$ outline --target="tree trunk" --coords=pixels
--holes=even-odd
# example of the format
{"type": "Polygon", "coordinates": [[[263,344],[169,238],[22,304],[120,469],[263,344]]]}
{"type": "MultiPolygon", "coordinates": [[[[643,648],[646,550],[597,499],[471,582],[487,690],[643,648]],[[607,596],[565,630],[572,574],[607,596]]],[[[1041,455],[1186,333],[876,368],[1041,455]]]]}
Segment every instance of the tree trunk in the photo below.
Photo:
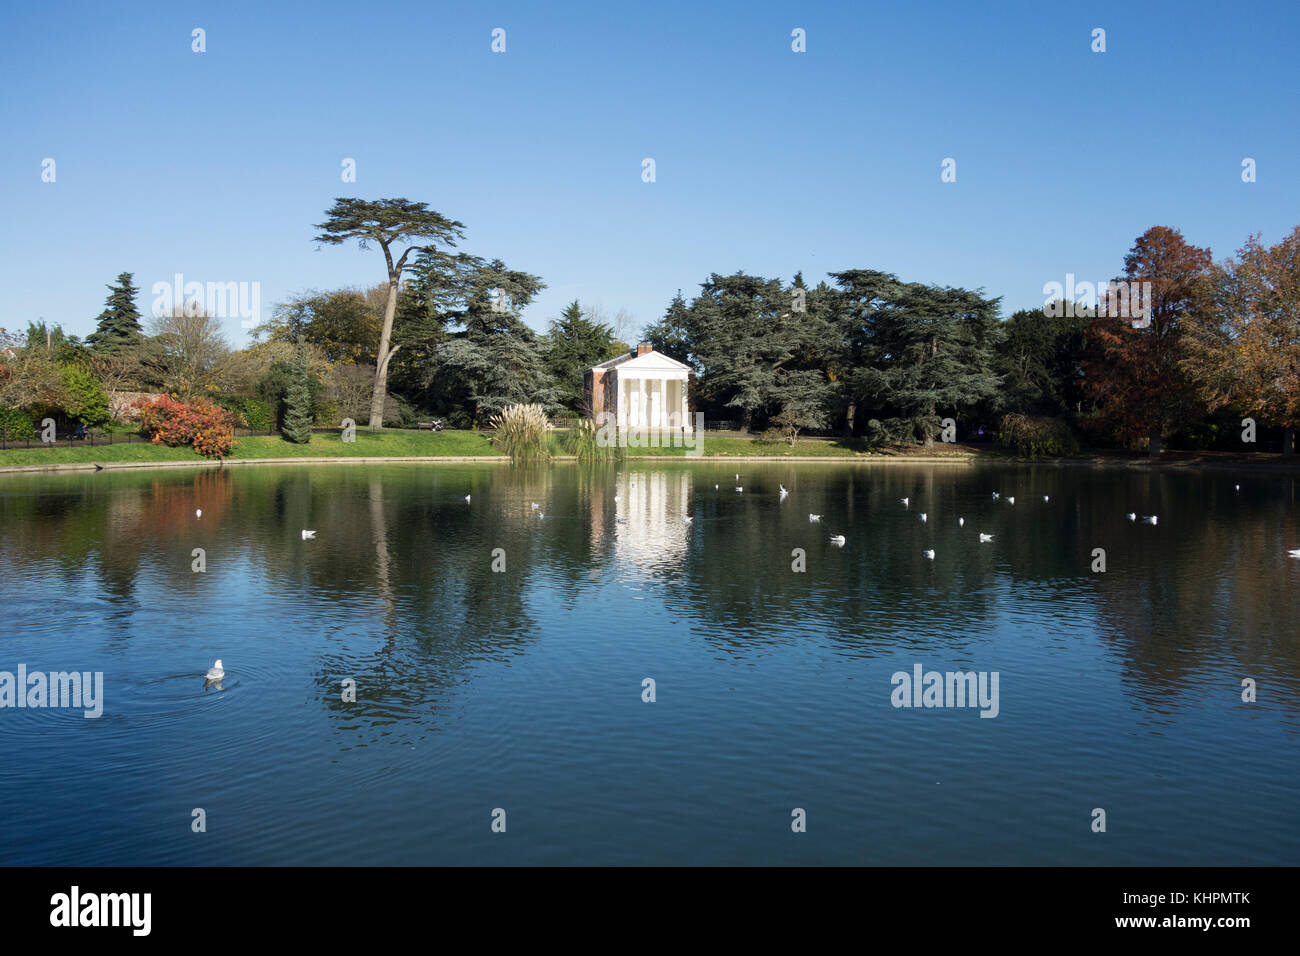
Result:
{"type": "Polygon", "coordinates": [[[1294,429],[1288,426],[1283,428],[1282,445],[1282,455],[1289,456],[1294,453],[1294,429]]]}
{"type": "Polygon", "coordinates": [[[853,438],[854,421],[856,410],[856,403],[850,403],[847,408],[846,415],[846,419],[843,438],[848,439],[853,438]]]}
{"type": "Polygon", "coordinates": [[[390,349],[389,344],[391,339],[397,301],[399,276],[390,269],[389,278],[389,291],[385,307],[384,321],[377,356],[376,376],[371,402],[370,427],[382,429],[388,368],[390,360],[395,349],[390,349]]]}
{"type": "Polygon", "coordinates": [[[741,426],[741,432],[745,434],[749,434],[751,427],[753,415],[753,410],[749,408],[744,408],[743,411],[741,426]]]}
{"type": "Polygon", "coordinates": [[[1153,458],[1160,457],[1162,449],[1161,440],[1161,434],[1158,429],[1150,434],[1149,443],[1149,456],[1153,458]]]}

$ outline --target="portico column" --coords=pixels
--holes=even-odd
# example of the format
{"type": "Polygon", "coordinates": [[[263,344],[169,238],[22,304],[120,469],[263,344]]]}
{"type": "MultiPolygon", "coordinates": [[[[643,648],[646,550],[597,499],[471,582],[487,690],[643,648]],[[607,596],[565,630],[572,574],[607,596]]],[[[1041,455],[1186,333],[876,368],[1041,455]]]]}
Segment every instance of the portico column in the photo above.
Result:
{"type": "Polygon", "coordinates": [[[648,411],[647,407],[648,399],[648,395],[645,378],[639,378],[639,397],[638,426],[643,428],[648,427],[648,411]]]}

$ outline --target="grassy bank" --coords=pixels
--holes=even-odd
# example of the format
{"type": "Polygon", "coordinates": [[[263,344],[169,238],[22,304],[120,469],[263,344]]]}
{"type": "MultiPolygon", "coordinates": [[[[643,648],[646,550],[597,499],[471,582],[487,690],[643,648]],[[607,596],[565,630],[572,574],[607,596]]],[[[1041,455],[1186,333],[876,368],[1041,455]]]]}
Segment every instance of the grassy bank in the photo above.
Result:
{"type": "MultiPolygon", "coordinates": [[[[417,432],[396,430],[373,433],[358,429],[355,442],[344,443],[337,433],[315,434],[309,444],[301,445],[285,441],[278,436],[255,436],[238,438],[229,457],[235,460],[279,458],[466,456],[496,457],[498,453],[483,434],[469,431],[417,432]]],[[[179,448],[140,442],[121,444],[51,448],[13,448],[0,451],[0,467],[13,466],[100,462],[197,461],[204,459],[189,448],[179,448]]]]}
{"type": "MultiPolygon", "coordinates": [[[[306,446],[290,443],[277,436],[238,437],[230,460],[441,457],[450,458],[502,458],[484,433],[469,431],[424,432],[392,430],[374,433],[358,429],[355,442],[343,443],[337,433],[318,433],[306,446]]],[[[682,448],[626,448],[626,459],[805,459],[876,461],[922,459],[1011,461],[1019,459],[993,446],[937,443],[931,446],[868,449],[862,440],[802,439],[793,446],[731,435],[702,437],[699,455],[682,448]]],[[[0,468],[97,463],[210,462],[189,449],[139,442],[109,445],[14,448],[0,450],[0,468]]],[[[1107,451],[1082,453],[1069,459],[1036,459],[1043,463],[1146,466],[1151,465],[1265,469],[1290,473],[1300,469],[1300,456],[1284,459],[1277,454],[1168,451],[1157,461],[1136,453],[1107,451]]],[[[564,455],[558,435],[553,434],[548,444],[553,455],[564,455]]]]}

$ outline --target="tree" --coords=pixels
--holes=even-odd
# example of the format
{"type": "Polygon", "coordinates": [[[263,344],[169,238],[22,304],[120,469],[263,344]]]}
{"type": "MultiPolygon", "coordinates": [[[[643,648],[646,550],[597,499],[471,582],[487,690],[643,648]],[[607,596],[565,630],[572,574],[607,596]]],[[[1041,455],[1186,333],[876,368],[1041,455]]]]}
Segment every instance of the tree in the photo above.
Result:
{"type": "Polygon", "coordinates": [[[539,277],[509,269],[498,259],[477,271],[467,309],[460,321],[465,327],[437,348],[438,373],[447,393],[472,408],[472,423],[476,426],[510,405],[541,404],[549,414],[561,410],[558,391],[545,366],[541,345],[535,332],[521,320],[519,313],[544,286],[539,277]]]}
{"type": "Polygon", "coordinates": [[[310,443],[313,420],[313,403],[306,354],[305,343],[300,343],[292,367],[292,374],[286,397],[286,408],[282,429],[282,436],[285,440],[299,444],[310,443]]]}
{"type": "Polygon", "coordinates": [[[1146,438],[1152,458],[1160,456],[1163,438],[1173,427],[1199,417],[1201,407],[1193,384],[1183,365],[1186,355],[1183,332],[1184,320],[1203,304],[1209,288],[1211,251],[1188,244],[1178,230],[1156,225],[1140,236],[1126,256],[1123,281],[1150,282],[1149,322],[1140,328],[1129,317],[1112,315],[1104,307],[1090,325],[1089,339],[1096,344],[1099,356],[1085,362],[1086,388],[1096,403],[1101,420],[1111,426],[1122,441],[1134,444],[1146,438]]]}
{"type": "Polygon", "coordinates": [[[372,364],[383,323],[387,292],[386,284],[364,292],[354,289],[345,289],[329,292],[311,292],[276,306],[272,319],[252,331],[253,338],[294,344],[300,339],[316,347],[328,362],[335,364],[372,364]]]}
{"type": "Polygon", "coordinates": [[[87,342],[97,354],[104,354],[136,350],[143,339],[143,332],[140,321],[140,314],[135,304],[135,298],[139,291],[133,284],[133,273],[123,272],[117,277],[117,283],[108,285],[109,292],[104,309],[98,317],[96,331],[87,337],[87,342]]]}
{"type": "Polygon", "coordinates": [[[103,425],[110,420],[108,397],[103,387],[90,372],[78,365],[67,365],[62,369],[62,381],[64,389],[64,396],[60,410],[69,418],[91,427],[103,425]]]}
{"type": "Polygon", "coordinates": [[[202,393],[222,390],[225,369],[231,350],[222,332],[220,322],[196,306],[187,307],[177,306],[171,313],[155,318],[152,323],[154,335],[145,342],[142,361],[165,390],[176,394],[183,399],[202,393]]]}
{"type": "Polygon", "coordinates": [[[1207,305],[1190,316],[1185,327],[1187,351],[1183,364],[1211,411],[1227,407],[1283,426],[1283,454],[1292,454],[1295,428],[1300,427],[1300,226],[1273,247],[1264,247],[1257,236],[1251,236],[1235,256],[1212,268],[1207,305]]]}
{"type": "Polygon", "coordinates": [[[876,441],[921,441],[930,445],[941,424],[940,412],[954,416],[991,398],[1001,381],[993,369],[993,357],[999,333],[998,301],[969,290],[901,282],[893,275],[867,269],[833,274],[839,286],[849,368],[847,388],[855,404],[876,412],[868,424],[876,441]]]}
{"type": "Polygon", "coordinates": [[[87,356],[86,345],[76,336],[67,334],[59,324],[51,324],[42,319],[40,322],[29,322],[26,334],[26,350],[32,353],[43,352],[53,361],[60,364],[83,363],[87,356]]]}
{"type": "Polygon", "coordinates": [[[587,369],[620,353],[612,351],[614,344],[613,332],[610,326],[594,321],[584,314],[579,303],[576,299],[567,306],[558,319],[551,322],[545,345],[545,364],[559,391],[559,401],[568,409],[588,413],[590,409],[584,409],[585,395],[584,375],[587,369]]]}
{"type": "Polygon", "coordinates": [[[1024,413],[1033,416],[1073,417],[1078,413],[1082,398],[1082,368],[1080,362],[1091,317],[1059,308],[1019,310],[1004,321],[994,360],[994,370],[1004,379],[997,403],[999,411],[1024,413]]]}
{"type": "Polygon", "coordinates": [[[336,245],[355,238],[363,250],[375,241],[383,252],[387,269],[388,289],[379,341],[375,354],[377,369],[370,408],[370,428],[382,428],[389,365],[399,346],[391,343],[402,274],[409,256],[415,252],[435,249],[437,243],[452,247],[463,235],[463,224],[446,218],[427,208],[427,204],[408,201],[404,198],[369,201],[353,198],[338,198],[327,214],[326,222],[315,225],[321,231],[315,241],[336,245]],[[395,245],[420,239],[396,255],[395,245]]]}

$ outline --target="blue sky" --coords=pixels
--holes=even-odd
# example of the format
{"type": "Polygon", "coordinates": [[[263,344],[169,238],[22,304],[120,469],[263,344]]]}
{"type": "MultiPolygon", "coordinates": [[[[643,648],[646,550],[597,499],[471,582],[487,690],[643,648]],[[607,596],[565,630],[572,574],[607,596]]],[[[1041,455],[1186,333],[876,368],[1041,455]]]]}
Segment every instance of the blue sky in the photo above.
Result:
{"type": "MultiPolygon", "coordinates": [[[[264,317],[275,303],[303,290],[376,285],[385,275],[379,251],[315,245],[313,228],[336,195],[416,199],[467,225],[463,249],[542,276],[548,287],[524,317],[539,329],[570,299],[630,311],[641,324],[658,319],[678,287],[689,296],[712,271],[814,279],[832,270],[874,267],[912,280],[980,288],[1003,299],[1003,312],[1041,305],[1044,282],[1113,277],[1133,239],[1152,224],[1175,226],[1222,258],[1255,232],[1273,242],[1300,223],[1300,77],[1294,49],[1300,4],[1156,3],[654,4],[321,2],[308,5],[259,3],[6,4],[0,19],[0,326],[13,329],[41,317],[87,335],[116,274],[133,271],[147,313],[154,281],[259,282],[264,317]],[[791,29],[807,31],[807,53],[791,52],[791,29]],[[357,160],[357,183],[340,181],[343,158],[357,160]],[[943,158],[956,159],[957,182],[939,181],[943,158]],[[1257,182],[1241,182],[1242,158],[1257,161],[1257,182]],[[506,29],[506,53],[491,52],[491,30],[506,29]],[[642,158],[656,160],[657,182],[641,182],[642,158]],[[1090,51],[1094,27],[1106,29],[1106,53],[1090,51]],[[191,52],[193,28],[206,30],[206,53],[191,52]],[[41,182],[44,158],[56,160],[56,182],[41,182]]],[[[237,317],[226,322],[232,343],[246,341],[237,317]]]]}

